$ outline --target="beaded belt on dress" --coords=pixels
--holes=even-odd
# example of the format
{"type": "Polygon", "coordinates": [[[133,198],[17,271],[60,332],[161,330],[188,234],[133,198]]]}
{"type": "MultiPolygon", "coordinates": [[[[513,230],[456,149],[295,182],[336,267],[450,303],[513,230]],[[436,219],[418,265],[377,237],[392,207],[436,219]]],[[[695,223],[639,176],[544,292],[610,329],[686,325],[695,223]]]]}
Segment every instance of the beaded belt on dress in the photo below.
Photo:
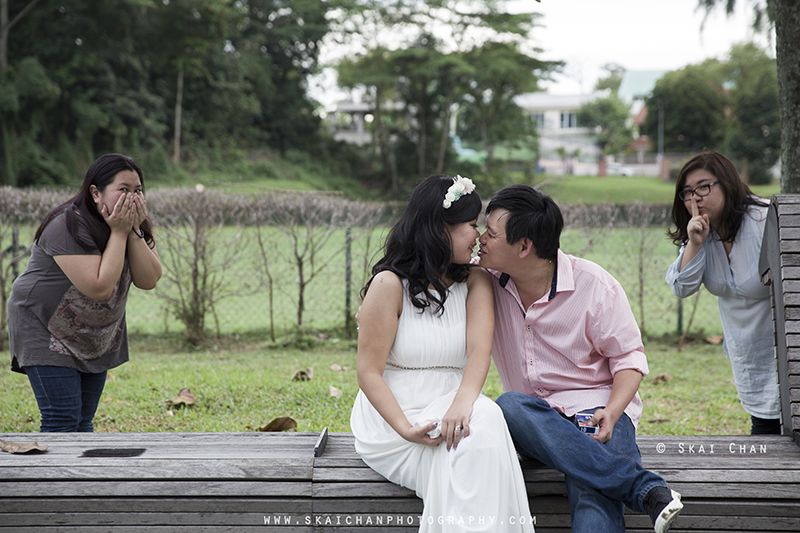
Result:
{"type": "Polygon", "coordinates": [[[449,366],[437,366],[415,367],[408,367],[400,365],[395,364],[388,361],[387,360],[386,365],[394,368],[406,370],[463,370],[463,367],[449,366]]]}

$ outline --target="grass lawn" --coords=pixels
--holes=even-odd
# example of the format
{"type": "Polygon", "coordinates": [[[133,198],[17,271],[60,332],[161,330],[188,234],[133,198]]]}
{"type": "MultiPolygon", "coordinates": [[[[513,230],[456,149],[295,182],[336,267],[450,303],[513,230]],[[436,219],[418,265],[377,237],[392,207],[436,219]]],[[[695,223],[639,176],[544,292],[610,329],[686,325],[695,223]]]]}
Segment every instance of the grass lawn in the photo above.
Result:
{"type": "MultiPolygon", "coordinates": [[[[358,389],[355,370],[356,358],[355,341],[329,339],[308,350],[270,346],[262,342],[235,341],[226,338],[205,351],[189,352],[176,350],[174,341],[149,337],[131,340],[131,361],[111,371],[95,420],[97,432],[159,432],[252,431],[278,417],[292,417],[298,424],[297,431],[319,431],[326,426],[333,431],[349,431],[349,413],[358,389]],[[177,409],[168,403],[184,386],[199,397],[196,405],[177,409]],[[292,381],[291,377],[297,370],[314,369],[311,381],[292,381]],[[340,397],[331,396],[331,386],[342,392],[340,397]]],[[[749,430],[749,417],[743,412],[737,398],[728,361],[723,357],[721,347],[697,342],[678,352],[671,344],[651,340],[646,347],[650,369],[639,390],[646,409],[639,425],[639,434],[746,434],[749,430]],[[666,373],[673,377],[666,382],[655,383],[653,378],[666,373]]],[[[26,376],[8,371],[0,373],[0,432],[37,432],[39,427],[38,410],[26,376]]],[[[493,400],[502,392],[499,377],[492,366],[484,391],[493,400]]],[[[0,360],[9,361],[8,351],[0,353],[0,360]]]]}
{"type": "MultiPolygon", "coordinates": [[[[594,176],[568,176],[537,176],[534,186],[541,189],[552,197],[557,203],[572,204],[588,204],[603,203],[626,204],[634,202],[657,204],[672,204],[675,190],[675,182],[665,182],[657,178],[612,176],[601,178],[594,176]]],[[[756,186],[750,186],[751,190],[757,195],[768,198],[775,194],[780,193],[780,183],[776,181],[770,185],[756,186]]]]}

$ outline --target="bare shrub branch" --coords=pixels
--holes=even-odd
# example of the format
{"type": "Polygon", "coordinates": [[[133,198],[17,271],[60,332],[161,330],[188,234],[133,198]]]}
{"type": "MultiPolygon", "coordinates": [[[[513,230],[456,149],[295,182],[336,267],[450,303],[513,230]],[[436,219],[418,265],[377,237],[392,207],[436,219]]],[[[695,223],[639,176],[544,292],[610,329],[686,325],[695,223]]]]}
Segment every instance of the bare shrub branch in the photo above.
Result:
{"type": "Polygon", "coordinates": [[[192,344],[201,344],[206,338],[206,317],[210,313],[214,316],[217,332],[219,336],[219,322],[215,312],[215,305],[222,299],[243,294],[249,294],[259,289],[243,279],[237,286],[229,272],[239,260],[246,246],[241,222],[249,204],[244,195],[224,195],[213,192],[200,192],[189,189],[164,190],[150,201],[152,207],[151,212],[157,229],[163,230],[164,238],[158,241],[164,270],[163,280],[165,287],[156,294],[164,299],[177,318],[185,325],[187,341],[192,344]]]}

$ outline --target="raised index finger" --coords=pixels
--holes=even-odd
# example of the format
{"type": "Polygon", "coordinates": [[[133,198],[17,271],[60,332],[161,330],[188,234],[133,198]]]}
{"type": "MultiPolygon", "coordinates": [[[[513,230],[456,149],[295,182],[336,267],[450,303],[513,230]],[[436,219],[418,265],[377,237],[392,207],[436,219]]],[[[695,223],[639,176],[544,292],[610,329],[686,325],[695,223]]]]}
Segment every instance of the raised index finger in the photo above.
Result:
{"type": "Polygon", "coordinates": [[[690,212],[693,218],[694,217],[699,215],[699,211],[694,197],[693,195],[690,199],[690,212]]]}

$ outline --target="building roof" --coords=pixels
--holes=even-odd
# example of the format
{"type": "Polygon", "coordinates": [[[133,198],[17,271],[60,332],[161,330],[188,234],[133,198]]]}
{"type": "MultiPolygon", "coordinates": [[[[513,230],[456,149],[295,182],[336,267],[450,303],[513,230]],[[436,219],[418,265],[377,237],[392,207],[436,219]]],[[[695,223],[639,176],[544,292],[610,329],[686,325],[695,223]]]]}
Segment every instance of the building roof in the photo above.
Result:
{"type": "Polygon", "coordinates": [[[652,71],[625,71],[617,93],[618,97],[622,100],[629,103],[637,99],[642,99],[651,93],[657,81],[661,79],[667,71],[652,71]]]}
{"type": "Polygon", "coordinates": [[[611,95],[609,90],[597,91],[588,94],[570,95],[562,95],[550,94],[542,92],[520,94],[514,98],[515,103],[524,109],[529,112],[536,110],[544,111],[547,110],[561,110],[566,111],[580,108],[582,104],[599,98],[603,98],[611,95]]]}

